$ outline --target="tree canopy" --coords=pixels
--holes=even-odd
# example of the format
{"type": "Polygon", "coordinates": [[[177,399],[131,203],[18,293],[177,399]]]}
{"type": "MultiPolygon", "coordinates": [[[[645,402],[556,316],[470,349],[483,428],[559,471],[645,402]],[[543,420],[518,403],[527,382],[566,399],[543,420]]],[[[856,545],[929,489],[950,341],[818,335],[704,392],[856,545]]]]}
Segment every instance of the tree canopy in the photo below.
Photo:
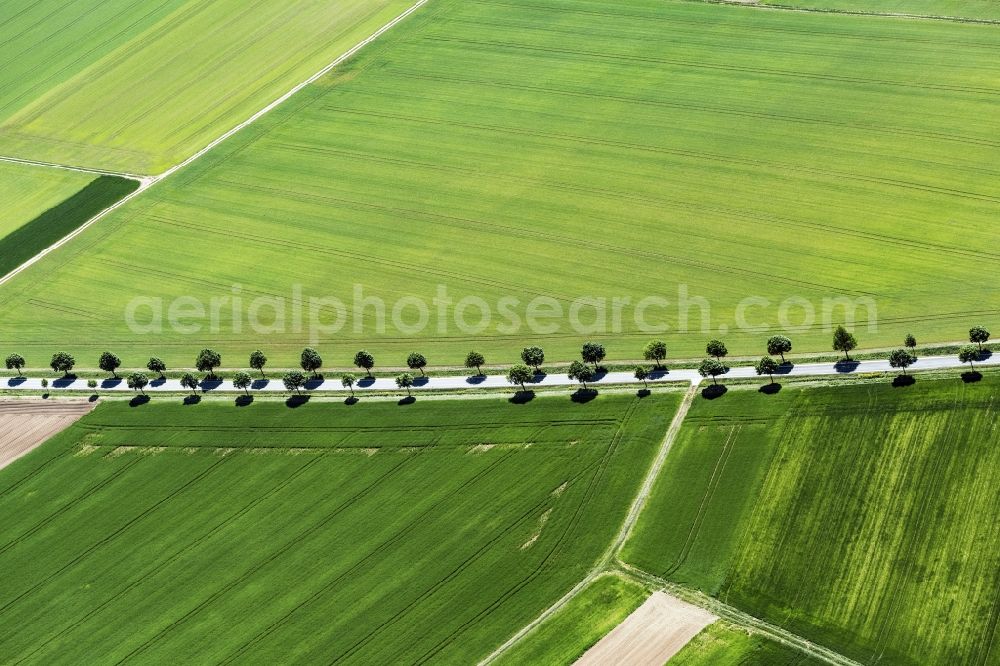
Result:
{"type": "Polygon", "coordinates": [[[653,340],[646,345],[643,351],[643,356],[645,360],[654,361],[657,367],[661,367],[661,363],[667,356],[667,346],[665,342],[661,340],[653,340]]]}
{"type": "Polygon", "coordinates": [[[545,360],[544,350],[540,347],[536,346],[530,346],[523,349],[521,353],[521,358],[524,364],[534,367],[537,372],[545,360]]]}
{"type": "Polygon", "coordinates": [[[857,347],[857,341],[854,335],[846,329],[843,325],[839,325],[835,330],[833,336],[833,349],[837,351],[841,351],[845,353],[845,357],[850,360],[849,352],[857,347]]]}

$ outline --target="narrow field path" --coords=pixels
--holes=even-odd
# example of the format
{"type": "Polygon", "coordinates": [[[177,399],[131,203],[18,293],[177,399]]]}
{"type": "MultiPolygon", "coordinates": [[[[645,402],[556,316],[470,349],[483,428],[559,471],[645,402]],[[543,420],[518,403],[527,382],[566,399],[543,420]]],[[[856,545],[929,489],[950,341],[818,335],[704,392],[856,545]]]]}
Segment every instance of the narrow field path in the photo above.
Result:
{"type": "Polygon", "coordinates": [[[142,182],[147,180],[151,180],[152,176],[124,173],[85,167],[74,166],[7,156],[0,155],[0,162],[12,163],[22,165],[56,169],[76,172],[90,174],[97,176],[104,175],[125,178],[142,182]]]}
{"type": "Polygon", "coordinates": [[[0,400],[0,469],[2,469],[62,430],[93,409],[96,403],[84,400],[72,401],[18,400],[0,400]]]}
{"type": "Polygon", "coordinates": [[[40,252],[0,279],[0,287],[36,263],[46,255],[64,245],[98,222],[108,214],[144,192],[151,187],[202,157],[221,143],[269,113],[307,86],[315,82],[348,59],[424,5],[429,0],[418,0],[414,4],[360,42],[339,56],[320,70],[245,120],[210,142],[203,148],[180,163],[155,176],[138,176],[42,162],[10,157],[0,157],[3,161],[65,169],[105,175],[116,175],[140,181],[140,187],[135,191],[108,208],[100,212],[58,242],[40,252]]]}

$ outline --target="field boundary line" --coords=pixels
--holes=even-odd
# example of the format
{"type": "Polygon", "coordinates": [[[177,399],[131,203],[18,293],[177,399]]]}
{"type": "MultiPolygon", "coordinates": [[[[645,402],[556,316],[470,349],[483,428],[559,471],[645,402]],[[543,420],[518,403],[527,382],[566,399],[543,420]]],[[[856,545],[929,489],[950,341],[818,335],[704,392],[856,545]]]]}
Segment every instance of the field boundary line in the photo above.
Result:
{"type": "Polygon", "coordinates": [[[868,10],[855,10],[809,7],[802,7],[780,4],[765,4],[755,0],[695,0],[707,4],[746,7],[767,10],[805,13],[842,15],[858,17],[887,18],[895,19],[943,21],[981,25],[1000,25],[1000,20],[996,19],[898,12],[883,12],[868,10]]]}
{"type": "Polygon", "coordinates": [[[0,278],[0,287],[36,263],[46,255],[62,247],[91,227],[107,215],[158,183],[202,157],[223,142],[269,113],[306,87],[314,83],[401,22],[428,2],[428,0],[418,0],[401,13],[336,58],[321,69],[243,121],[214,139],[201,149],[181,162],[155,176],[135,176],[78,167],[67,166],[14,158],[0,158],[4,161],[66,169],[102,175],[112,175],[124,177],[139,181],[139,188],[112,205],[98,213],[72,232],[52,245],[42,250],[30,259],[0,278]]]}
{"type": "Polygon", "coordinates": [[[672,420],[638,492],[630,507],[615,539],[602,555],[593,569],[580,581],[565,594],[486,657],[479,662],[479,666],[484,666],[491,663],[517,644],[540,625],[554,615],[595,580],[600,577],[615,572],[609,565],[614,565],[616,555],[628,537],[651,492],[652,487],[662,468],[668,453],[697,394],[699,384],[693,383],[688,389],[672,420]]]}
{"type": "Polygon", "coordinates": [[[626,577],[662,590],[684,601],[702,608],[725,620],[775,641],[792,647],[834,666],[863,666],[863,664],[835,651],[811,641],[780,626],[759,618],[715,598],[671,582],[628,564],[619,559],[616,563],[618,571],[626,577]]]}
{"type": "Polygon", "coordinates": [[[113,176],[142,182],[151,178],[152,176],[119,172],[97,168],[70,165],[29,159],[10,156],[0,155],[0,162],[54,169],[63,170],[96,175],[101,176],[113,176]]]}

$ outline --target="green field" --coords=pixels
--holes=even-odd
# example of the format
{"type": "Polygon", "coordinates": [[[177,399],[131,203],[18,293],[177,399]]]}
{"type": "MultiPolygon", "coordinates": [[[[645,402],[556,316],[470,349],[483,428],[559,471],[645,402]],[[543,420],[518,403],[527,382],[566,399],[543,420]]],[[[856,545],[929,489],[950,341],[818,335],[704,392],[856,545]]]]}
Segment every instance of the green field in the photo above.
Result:
{"type": "Polygon", "coordinates": [[[616,534],[679,398],[675,393],[641,399],[630,396],[602,397],[582,405],[565,398],[540,398],[521,406],[503,400],[367,402],[351,406],[313,401],[293,410],[280,402],[259,402],[243,408],[217,402],[186,405],[158,400],[134,409],[124,402],[108,403],[0,474],[0,522],[3,526],[0,653],[6,662],[83,663],[98,655],[105,662],[227,662],[474,663],[538,614],[585,576],[616,534]]]}
{"type": "Polygon", "coordinates": [[[959,380],[922,380],[902,390],[887,384],[788,389],[769,397],[750,390],[732,391],[719,401],[696,400],[623,556],[635,565],[673,581],[692,586],[866,664],[1000,664],[996,646],[1000,599],[1000,523],[995,519],[1000,493],[1000,436],[995,427],[1000,378],[990,374],[980,383],[966,384],[959,380]]]}
{"type": "Polygon", "coordinates": [[[720,620],[707,627],[668,662],[670,666],[818,666],[824,662],[782,644],[743,630],[720,620]]]}
{"type": "MultiPolygon", "coordinates": [[[[100,176],[93,179],[78,191],[9,232],[6,236],[0,236],[0,276],[5,275],[32,257],[78,228],[100,212],[136,190],[140,186],[137,181],[115,176],[100,176]]],[[[46,199],[42,197],[34,198],[29,190],[26,198],[23,191],[19,190],[12,197],[19,203],[14,207],[23,211],[26,201],[46,199]]]]}
{"type": "Polygon", "coordinates": [[[573,664],[579,657],[625,619],[646,600],[650,593],[643,586],[613,574],[603,576],[593,581],[561,609],[494,662],[499,666],[531,665],[542,664],[552,666],[573,664]]]}
{"type": "Polygon", "coordinates": [[[297,0],[293,2],[248,3],[243,0],[224,0],[207,3],[194,0],[107,1],[13,0],[4,3],[0,22],[0,154],[136,173],[158,173],[183,160],[318,70],[392,18],[410,4],[402,0],[297,0]]]}
{"type": "MultiPolygon", "coordinates": [[[[829,350],[829,332],[822,315],[825,297],[873,298],[879,327],[869,331],[866,308],[857,310],[862,345],[887,347],[912,330],[922,342],[960,340],[970,325],[995,318],[1000,302],[991,277],[998,270],[999,143],[1000,33],[993,26],[791,12],[659,0],[613,1],[517,0],[511,3],[434,0],[349,64],[177,175],[157,185],[5,288],[0,298],[0,348],[43,357],[60,347],[89,359],[109,345],[133,366],[158,353],[172,366],[189,365],[197,350],[210,343],[235,367],[257,346],[269,351],[274,365],[292,366],[301,347],[313,343],[327,353],[328,365],[348,365],[355,349],[367,347],[386,365],[398,365],[417,346],[433,365],[456,365],[476,346],[494,363],[511,362],[525,342],[543,342],[551,360],[570,360],[587,337],[607,342],[610,361],[637,358],[650,333],[639,329],[628,307],[616,332],[609,306],[607,334],[570,326],[567,309],[578,297],[667,297],[671,306],[650,309],[648,323],[672,326],[665,336],[674,357],[702,354],[705,339],[735,324],[739,301],[755,294],[771,303],[746,312],[747,323],[778,327],[780,302],[804,298],[817,314],[812,326],[793,334],[799,351],[829,350]],[[483,329],[475,307],[464,315],[475,331],[459,330],[450,310],[415,333],[394,324],[389,311],[401,296],[433,300],[440,284],[453,300],[482,296],[493,316],[483,329]],[[285,319],[264,308],[258,332],[243,315],[237,328],[226,301],[214,321],[205,313],[186,334],[167,324],[167,308],[179,297],[194,297],[208,313],[211,299],[229,299],[237,292],[242,301],[285,299],[285,319]],[[339,297],[348,310],[342,328],[310,340],[308,321],[296,328],[293,311],[303,298],[339,297]],[[136,296],[159,300],[163,332],[135,333],[125,325],[125,308],[136,296]],[[541,295],[563,310],[557,331],[543,335],[526,324],[526,305],[541,295]],[[678,288],[711,304],[707,324],[692,304],[686,331],[679,331],[678,288]],[[354,287],[388,304],[382,332],[373,307],[354,318],[354,287]],[[501,297],[515,298],[521,325],[510,331],[498,304],[501,297]]],[[[768,331],[730,331],[725,337],[733,354],[759,354],[768,331]]],[[[789,324],[803,323],[798,305],[787,312],[789,324]]],[[[412,308],[399,316],[407,327],[419,318],[412,308]]],[[[830,323],[847,318],[839,306],[830,310],[830,323]]],[[[592,309],[583,309],[580,325],[592,323],[592,309]]]]}
{"type": "Polygon", "coordinates": [[[94,175],[71,171],[0,162],[0,201],[2,205],[0,212],[0,240],[27,224],[49,209],[53,208],[85,187],[95,179],[94,175]]]}
{"type": "Polygon", "coordinates": [[[1000,4],[995,0],[774,0],[764,0],[763,4],[800,8],[857,12],[897,13],[926,16],[965,18],[1000,21],[1000,4]]]}

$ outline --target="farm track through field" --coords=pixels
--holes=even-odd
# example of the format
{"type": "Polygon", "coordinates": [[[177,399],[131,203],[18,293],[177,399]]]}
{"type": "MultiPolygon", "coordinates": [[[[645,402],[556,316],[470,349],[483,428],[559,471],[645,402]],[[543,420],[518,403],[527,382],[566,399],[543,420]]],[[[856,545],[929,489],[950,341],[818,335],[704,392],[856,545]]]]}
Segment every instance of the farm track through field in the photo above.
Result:
{"type": "MultiPolygon", "coordinates": [[[[221,143],[268,114],[303,89],[321,78],[423,6],[429,0],[417,0],[414,4],[317,72],[242,122],[210,142],[203,148],[183,161],[160,174],[152,177],[140,177],[140,187],[111,206],[93,217],[64,238],[36,255],[12,271],[0,278],[0,286],[5,284],[49,253],[65,245],[113,211],[139,195],[147,189],[201,158],[221,143]]],[[[118,57],[125,57],[124,53],[118,57]]]]}

